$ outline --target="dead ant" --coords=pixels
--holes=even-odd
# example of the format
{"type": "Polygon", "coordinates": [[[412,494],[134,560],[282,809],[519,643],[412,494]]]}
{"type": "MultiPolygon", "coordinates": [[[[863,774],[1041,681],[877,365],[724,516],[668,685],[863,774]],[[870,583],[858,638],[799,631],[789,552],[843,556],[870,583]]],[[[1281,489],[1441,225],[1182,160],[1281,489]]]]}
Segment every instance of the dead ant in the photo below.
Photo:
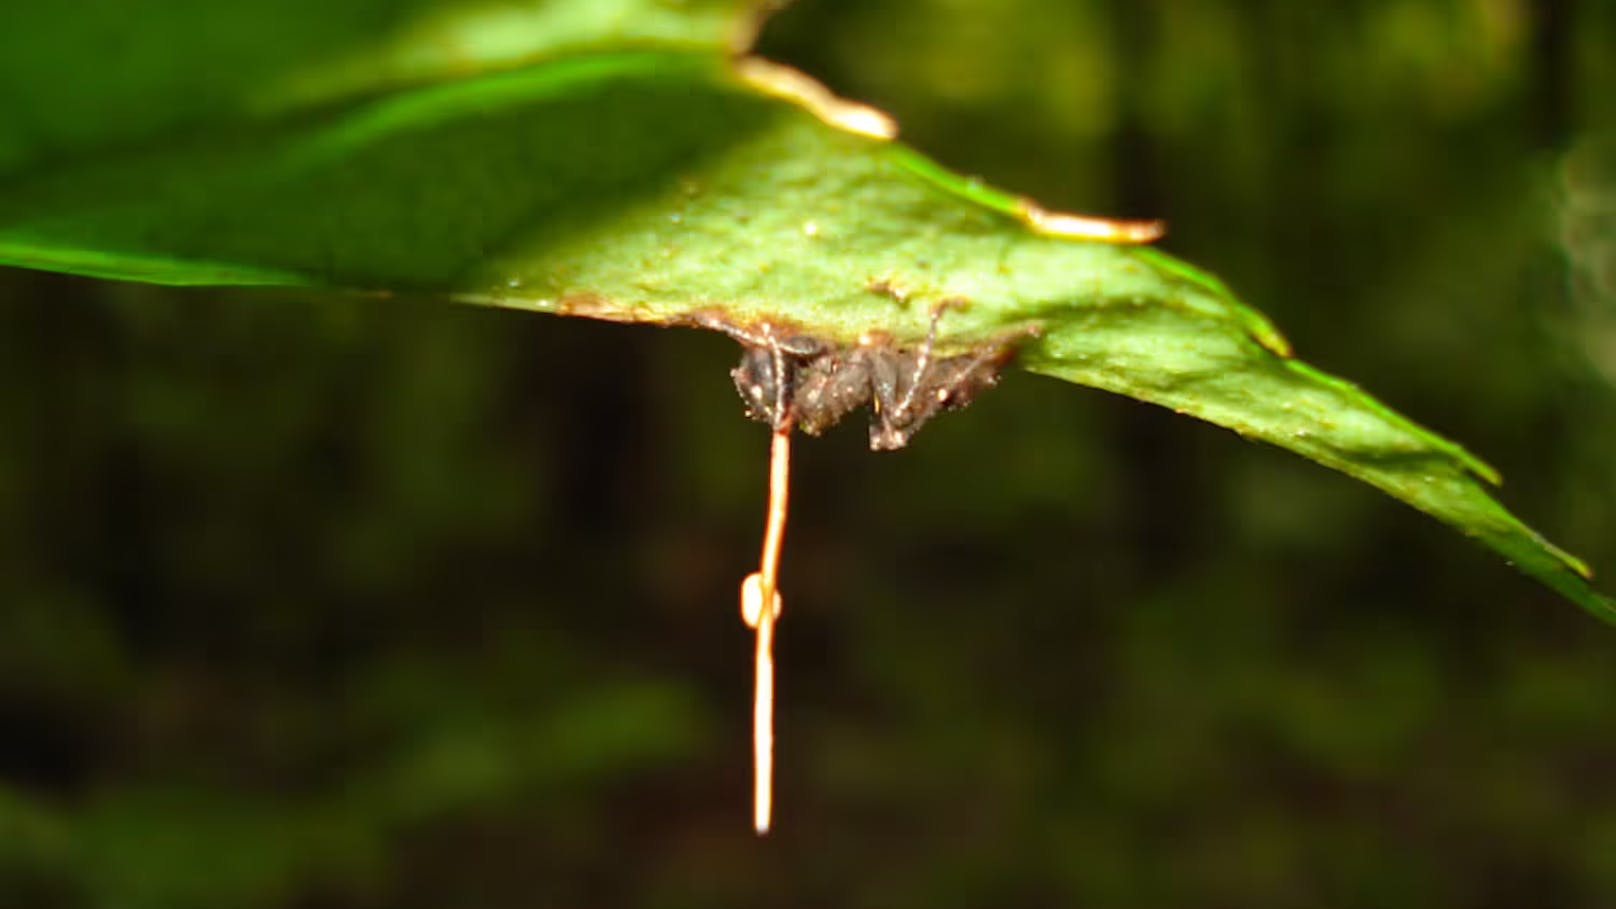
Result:
{"type": "Polygon", "coordinates": [[[816,436],[865,403],[871,404],[870,445],[874,451],[904,448],[916,432],[937,413],[965,406],[997,381],[1000,370],[1014,352],[1008,344],[991,345],[970,353],[941,358],[934,357],[936,330],[946,304],[934,308],[926,340],[916,349],[895,347],[884,336],[868,334],[852,347],[835,347],[803,334],[782,335],[770,322],[753,331],[711,318],[702,324],[727,332],[747,347],[740,364],[730,372],[750,416],[775,428],[794,426],[816,436]]]}

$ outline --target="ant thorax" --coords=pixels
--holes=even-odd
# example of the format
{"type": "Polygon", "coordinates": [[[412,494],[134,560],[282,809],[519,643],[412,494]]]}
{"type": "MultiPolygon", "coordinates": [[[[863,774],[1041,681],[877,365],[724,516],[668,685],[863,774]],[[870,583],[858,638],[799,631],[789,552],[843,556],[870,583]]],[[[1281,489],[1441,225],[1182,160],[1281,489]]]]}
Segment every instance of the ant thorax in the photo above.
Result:
{"type": "Polygon", "coordinates": [[[994,383],[1015,350],[1007,343],[985,345],[967,353],[946,357],[934,356],[935,320],[925,342],[918,348],[899,347],[883,337],[869,336],[856,345],[835,346],[805,335],[782,336],[767,325],[757,333],[720,326],[747,346],[740,364],[730,373],[751,417],[777,429],[794,426],[816,436],[864,404],[870,405],[869,439],[873,450],[892,450],[905,447],[916,432],[937,413],[965,406],[994,383]]]}

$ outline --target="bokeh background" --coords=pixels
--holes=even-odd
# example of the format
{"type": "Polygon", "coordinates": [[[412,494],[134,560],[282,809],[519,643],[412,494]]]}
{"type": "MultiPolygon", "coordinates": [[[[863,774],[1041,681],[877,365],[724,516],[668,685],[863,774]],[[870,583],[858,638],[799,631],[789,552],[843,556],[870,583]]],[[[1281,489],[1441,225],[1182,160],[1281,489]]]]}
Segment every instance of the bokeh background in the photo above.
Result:
{"type": "MultiPolygon", "coordinates": [[[[896,454],[870,455],[857,425],[801,445],[783,583],[777,832],[761,842],[749,832],[750,636],[735,614],[735,587],[757,558],[767,442],[728,386],[734,344],[717,336],[401,301],[153,288],[0,270],[0,907],[146,909],[449,907],[1606,907],[1616,906],[1616,634],[1430,519],[1319,466],[1145,405],[1022,374],[896,454]]],[[[762,50],[897,114],[908,141],[951,166],[1065,209],[1169,219],[1168,249],[1222,276],[1286,330],[1302,358],[1354,380],[1504,469],[1506,504],[1616,582],[1616,5],[1600,0],[1338,0],[1330,3],[1098,0],[805,0],[769,25],[762,50]]]]}

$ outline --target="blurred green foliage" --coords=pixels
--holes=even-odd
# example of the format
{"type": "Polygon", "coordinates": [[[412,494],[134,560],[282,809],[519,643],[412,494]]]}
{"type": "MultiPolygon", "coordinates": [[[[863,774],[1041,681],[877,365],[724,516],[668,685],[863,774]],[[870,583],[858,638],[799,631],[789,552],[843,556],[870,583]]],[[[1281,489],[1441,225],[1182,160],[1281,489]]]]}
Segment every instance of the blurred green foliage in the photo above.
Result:
{"type": "MultiPolygon", "coordinates": [[[[35,907],[845,906],[1610,906],[1616,884],[1616,636],[1418,514],[1319,467],[1152,408],[1022,375],[896,455],[870,456],[856,427],[802,445],[785,570],[777,834],[756,842],[747,826],[750,639],[734,613],[735,585],[756,556],[766,443],[727,385],[733,345],[717,337],[446,307],[434,301],[306,301],[280,294],[164,290],[6,271],[0,299],[0,905],[35,907]]],[[[1616,561],[1616,99],[1616,9],[1593,0],[1360,0],[1315,6],[1062,0],[806,0],[769,26],[762,48],[898,115],[909,141],[947,163],[1063,208],[1168,217],[1170,250],[1215,269],[1286,329],[1302,357],[1345,375],[1484,455],[1512,479],[1505,501],[1608,574],[1616,561]]]]}

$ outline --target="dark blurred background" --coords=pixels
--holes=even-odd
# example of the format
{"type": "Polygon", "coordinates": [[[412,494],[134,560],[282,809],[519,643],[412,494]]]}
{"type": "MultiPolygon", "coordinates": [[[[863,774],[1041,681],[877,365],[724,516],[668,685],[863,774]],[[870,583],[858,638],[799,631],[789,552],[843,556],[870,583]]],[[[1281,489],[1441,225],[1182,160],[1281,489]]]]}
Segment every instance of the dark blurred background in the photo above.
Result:
{"type": "MultiPolygon", "coordinates": [[[[801,445],[783,581],[777,833],[760,842],[749,831],[750,636],[735,614],[736,585],[755,562],[764,494],[766,433],[745,419],[726,375],[736,348],[723,337],[415,302],[145,287],[0,271],[0,907],[150,909],[444,907],[1616,907],[1616,634],[1451,531],[1366,487],[1290,455],[1145,405],[1023,374],[890,456],[868,454],[858,425],[801,445]]],[[[1169,219],[1168,249],[1220,275],[1288,332],[1302,358],[1352,379],[1504,469],[1506,504],[1616,581],[1616,4],[1597,0],[1339,0],[1329,3],[1097,0],[805,0],[768,27],[762,50],[897,114],[908,141],[949,165],[1060,208],[1169,219]]]]}

